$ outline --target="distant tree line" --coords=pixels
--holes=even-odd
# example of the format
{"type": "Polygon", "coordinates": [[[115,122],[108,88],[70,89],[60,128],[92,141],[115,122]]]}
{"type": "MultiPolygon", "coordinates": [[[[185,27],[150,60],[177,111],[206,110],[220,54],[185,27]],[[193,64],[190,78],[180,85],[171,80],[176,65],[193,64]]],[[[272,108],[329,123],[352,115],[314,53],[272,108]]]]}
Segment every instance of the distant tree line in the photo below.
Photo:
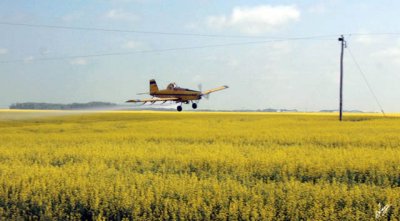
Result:
{"type": "MultiPolygon", "coordinates": [[[[354,113],[363,113],[363,111],[359,110],[343,110],[343,112],[354,113]]],[[[333,110],[321,110],[318,112],[337,112],[340,110],[335,109],[333,110]]]]}
{"type": "Polygon", "coordinates": [[[261,109],[255,110],[258,112],[298,112],[298,110],[296,109],[280,109],[269,108],[265,109],[261,109]]]}
{"type": "Polygon", "coordinates": [[[107,102],[98,102],[78,103],[65,104],[45,103],[26,102],[24,103],[17,103],[10,105],[9,109],[25,109],[46,110],[64,110],[85,109],[96,108],[105,107],[111,107],[116,106],[116,104],[107,102]]]}

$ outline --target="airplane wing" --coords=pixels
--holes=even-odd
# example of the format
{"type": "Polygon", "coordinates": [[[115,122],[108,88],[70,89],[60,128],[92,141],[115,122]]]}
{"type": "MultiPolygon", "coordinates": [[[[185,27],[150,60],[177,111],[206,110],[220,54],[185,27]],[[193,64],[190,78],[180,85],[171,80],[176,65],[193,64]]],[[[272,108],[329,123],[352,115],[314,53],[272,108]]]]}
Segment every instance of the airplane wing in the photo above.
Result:
{"type": "Polygon", "coordinates": [[[207,95],[214,92],[222,90],[228,88],[228,86],[224,85],[225,86],[218,87],[213,89],[207,90],[203,92],[203,95],[207,95]]]}
{"type": "Polygon", "coordinates": [[[178,100],[178,98],[151,98],[147,99],[143,99],[129,100],[125,102],[138,103],[142,102],[145,103],[149,102],[154,103],[159,101],[163,101],[165,102],[167,101],[171,101],[178,100]]]}

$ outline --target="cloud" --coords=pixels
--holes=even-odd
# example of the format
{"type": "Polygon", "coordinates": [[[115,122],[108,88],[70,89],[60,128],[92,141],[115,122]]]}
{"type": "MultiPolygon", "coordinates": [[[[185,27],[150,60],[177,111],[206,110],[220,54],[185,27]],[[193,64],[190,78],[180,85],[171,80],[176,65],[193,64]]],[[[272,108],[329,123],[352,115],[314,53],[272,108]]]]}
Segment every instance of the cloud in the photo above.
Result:
{"type": "Polygon", "coordinates": [[[122,45],[123,48],[130,49],[137,49],[142,48],[143,44],[141,42],[133,41],[129,41],[122,45]]]}
{"type": "Polygon", "coordinates": [[[368,35],[371,33],[367,31],[362,29],[363,30],[359,30],[357,35],[355,35],[355,42],[365,45],[369,45],[379,43],[380,43],[385,40],[380,36],[368,35]]]}
{"type": "Polygon", "coordinates": [[[4,55],[8,53],[8,50],[4,48],[0,48],[0,55],[4,55]]]}
{"type": "Polygon", "coordinates": [[[276,42],[271,45],[268,45],[268,47],[270,47],[275,51],[281,54],[287,54],[292,52],[292,47],[291,43],[286,41],[281,41],[283,42],[276,42]]]}
{"type": "Polygon", "coordinates": [[[29,56],[25,58],[24,59],[24,63],[32,63],[34,60],[35,59],[34,56],[29,56]]]}
{"type": "Polygon", "coordinates": [[[210,27],[219,29],[230,28],[237,29],[241,32],[249,34],[258,34],[270,31],[283,26],[291,22],[298,21],[300,18],[300,13],[299,9],[295,6],[291,5],[279,5],[275,6],[267,5],[259,5],[261,6],[249,7],[237,7],[233,8],[232,13],[228,16],[224,15],[220,16],[209,16],[207,19],[207,25],[210,27]]]}
{"type": "Polygon", "coordinates": [[[392,48],[385,49],[373,54],[373,55],[381,57],[392,58],[400,58],[400,48],[396,47],[392,48]]]}
{"type": "Polygon", "coordinates": [[[400,64],[400,38],[398,43],[393,45],[392,47],[381,50],[376,52],[371,55],[374,57],[381,58],[385,60],[386,61],[391,62],[396,64],[400,64]]]}
{"type": "Polygon", "coordinates": [[[127,21],[136,21],[138,20],[138,16],[132,13],[123,11],[123,10],[116,9],[112,9],[106,13],[105,17],[112,20],[127,21]]]}
{"type": "Polygon", "coordinates": [[[376,42],[375,40],[376,38],[371,36],[365,35],[360,35],[356,37],[355,40],[357,42],[365,45],[369,45],[376,42]]]}
{"type": "Polygon", "coordinates": [[[70,61],[71,66],[72,65],[86,65],[88,63],[86,59],[82,58],[77,58],[70,61]]]}

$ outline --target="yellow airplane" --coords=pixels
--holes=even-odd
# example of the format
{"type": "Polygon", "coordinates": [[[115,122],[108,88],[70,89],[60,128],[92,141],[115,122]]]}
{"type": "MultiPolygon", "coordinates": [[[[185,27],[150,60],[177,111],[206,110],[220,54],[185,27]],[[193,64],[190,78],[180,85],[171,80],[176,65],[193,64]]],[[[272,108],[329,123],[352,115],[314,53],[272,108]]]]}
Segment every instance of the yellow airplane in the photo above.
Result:
{"type": "Polygon", "coordinates": [[[228,86],[223,86],[202,92],[201,90],[198,91],[179,87],[174,83],[170,83],[165,90],[159,90],[155,80],[153,78],[150,82],[150,90],[149,94],[154,97],[147,99],[143,99],[129,100],[125,102],[141,103],[146,104],[144,103],[151,102],[149,103],[162,102],[172,101],[181,104],[177,106],[177,111],[182,111],[182,105],[183,103],[187,104],[192,103],[192,108],[195,109],[197,108],[197,102],[204,97],[208,97],[210,93],[222,90],[228,88],[228,86]]]}

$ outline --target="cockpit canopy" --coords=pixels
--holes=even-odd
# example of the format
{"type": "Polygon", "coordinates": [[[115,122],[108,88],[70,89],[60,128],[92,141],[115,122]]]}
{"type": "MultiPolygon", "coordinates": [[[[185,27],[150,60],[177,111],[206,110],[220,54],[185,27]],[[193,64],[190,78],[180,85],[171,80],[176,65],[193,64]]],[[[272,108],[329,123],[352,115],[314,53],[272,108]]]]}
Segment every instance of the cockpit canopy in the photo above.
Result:
{"type": "Polygon", "coordinates": [[[178,88],[177,84],[175,83],[170,83],[167,87],[168,90],[175,90],[173,89],[178,88]]]}

